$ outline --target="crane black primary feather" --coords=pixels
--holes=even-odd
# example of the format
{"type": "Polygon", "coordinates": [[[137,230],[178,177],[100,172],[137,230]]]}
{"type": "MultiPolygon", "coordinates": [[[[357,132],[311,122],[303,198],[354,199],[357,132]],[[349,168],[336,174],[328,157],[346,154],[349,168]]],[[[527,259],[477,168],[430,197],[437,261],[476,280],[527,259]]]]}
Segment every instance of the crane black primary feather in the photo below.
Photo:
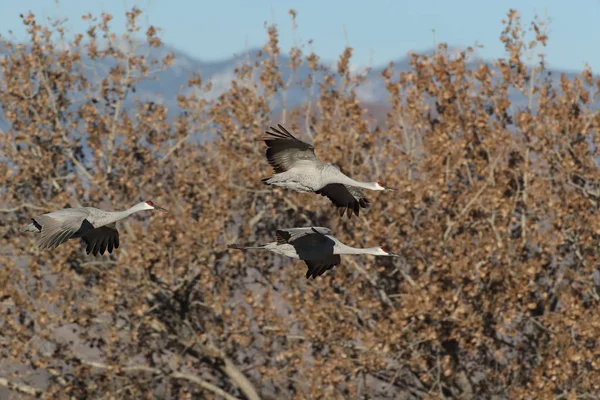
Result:
{"type": "Polygon", "coordinates": [[[285,244],[289,241],[292,235],[288,232],[283,230],[277,230],[276,233],[276,241],[278,245],[285,244]]]}
{"type": "Polygon", "coordinates": [[[292,168],[294,163],[301,160],[307,160],[318,161],[315,155],[313,146],[300,140],[295,137],[281,125],[278,124],[279,129],[271,127],[260,140],[264,140],[267,146],[266,156],[269,163],[273,168],[276,173],[282,173],[292,168]]]}
{"type": "Polygon", "coordinates": [[[33,218],[31,218],[32,222],[37,229],[41,232],[42,228],[42,226],[33,218]]]}
{"type": "Polygon", "coordinates": [[[340,264],[341,260],[340,254],[333,255],[321,260],[305,260],[308,270],[306,274],[307,279],[312,277],[314,279],[318,276],[322,275],[327,271],[340,264]]]}
{"type": "Polygon", "coordinates": [[[326,196],[332,203],[338,207],[338,211],[341,217],[345,213],[350,218],[351,218],[353,211],[358,217],[360,212],[360,208],[367,208],[370,202],[364,195],[363,191],[359,188],[337,183],[327,185],[315,193],[317,193],[326,196]]]}
{"type": "Polygon", "coordinates": [[[103,226],[89,231],[81,237],[86,244],[86,255],[92,253],[95,257],[99,254],[104,255],[107,249],[109,254],[115,249],[119,247],[119,234],[117,230],[108,226],[103,226]]]}

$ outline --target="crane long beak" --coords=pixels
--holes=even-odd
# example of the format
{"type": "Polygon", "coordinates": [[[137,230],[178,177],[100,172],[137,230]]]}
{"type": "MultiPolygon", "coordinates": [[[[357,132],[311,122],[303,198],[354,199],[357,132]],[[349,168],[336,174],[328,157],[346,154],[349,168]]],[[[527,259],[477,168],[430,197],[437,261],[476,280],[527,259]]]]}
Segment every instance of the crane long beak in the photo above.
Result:
{"type": "Polygon", "coordinates": [[[383,188],[387,191],[395,192],[398,190],[390,187],[388,187],[387,186],[383,188]]]}
{"type": "Polygon", "coordinates": [[[163,208],[155,205],[153,206],[155,210],[164,211],[162,212],[167,212],[169,211],[163,208]]]}

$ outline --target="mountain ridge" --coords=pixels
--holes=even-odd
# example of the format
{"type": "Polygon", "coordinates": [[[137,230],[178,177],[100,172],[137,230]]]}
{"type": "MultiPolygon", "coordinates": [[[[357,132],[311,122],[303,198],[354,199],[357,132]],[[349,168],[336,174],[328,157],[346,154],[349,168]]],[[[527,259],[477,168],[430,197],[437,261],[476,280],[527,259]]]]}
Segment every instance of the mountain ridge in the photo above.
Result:
{"type": "MultiPolygon", "coordinates": [[[[134,110],[138,99],[161,103],[167,106],[169,119],[176,117],[180,110],[177,99],[179,94],[189,94],[189,90],[198,90],[193,88],[187,88],[187,82],[195,74],[199,74],[204,82],[211,82],[212,88],[206,92],[202,91],[200,95],[208,99],[215,99],[231,87],[231,82],[236,79],[235,69],[247,61],[255,61],[260,59],[257,54],[268,57],[260,48],[250,48],[241,52],[233,53],[231,57],[211,61],[203,60],[168,44],[155,48],[141,42],[136,42],[138,54],[148,53],[148,59],[160,59],[170,53],[175,55],[173,64],[163,71],[159,71],[153,76],[158,79],[144,79],[135,85],[136,91],[128,96],[125,103],[125,110],[134,110]]],[[[291,82],[290,87],[286,89],[286,106],[293,108],[304,104],[308,99],[307,91],[301,85],[313,73],[317,85],[322,81],[326,71],[335,71],[336,60],[323,60],[318,63],[322,68],[312,72],[305,63],[298,69],[295,79],[290,79],[291,72],[289,68],[290,58],[287,54],[280,54],[278,60],[284,82],[291,82]]],[[[382,75],[383,70],[388,67],[389,63],[370,67],[355,65],[350,68],[365,75],[365,82],[356,89],[357,97],[369,107],[384,108],[388,106],[388,95],[382,75]]],[[[407,54],[392,61],[395,74],[410,70],[411,55],[407,54]]],[[[555,83],[563,73],[571,79],[578,74],[574,72],[548,69],[547,73],[555,83]]],[[[526,100],[515,90],[511,90],[509,99],[512,105],[518,107],[526,104],[526,100]]],[[[493,64],[494,60],[486,60],[478,56],[477,52],[472,52],[467,63],[472,68],[479,63],[493,64]]],[[[96,66],[110,67],[114,65],[114,60],[91,60],[85,55],[82,62],[86,64],[96,63],[96,66]]],[[[274,100],[270,106],[274,115],[281,112],[283,105],[274,100]]],[[[464,47],[448,47],[447,52],[458,54],[464,47]]],[[[435,50],[429,49],[415,54],[433,55],[435,50]]],[[[7,128],[6,121],[0,121],[0,127],[7,128]]],[[[6,54],[6,49],[0,52],[6,54]]]]}
{"type": "MultiPolygon", "coordinates": [[[[257,59],[256,55],[261,52],[265,58],[264,52],[259,48],[251,48],[242,52],[234,53],[231,57],[214,61],[208,61],[192,56],[169,45],[165,45],[163,51],[172,51],[176,55],[175,63],[179,68],[179,76],[169,76],[169,70],[159,73],[159,81],[162,79],[169,82],[168,86],[174,89],[186,84],[188,78],[194,73],[199,73],[204,82],[212,82],[213,88],[205,95],[209,98],[215,98],[230,87],[231,82],[235,77],[235,69],[242,61],[247,60],[253,61],[257,59]]],[[[384,69],[388,67],[389,63],[370,67],[359,65],[352,66],[352,70],[366,74],[366,82],[356,91],[360,100],[368,103],[383,104],[387,103],[387,92],[381,75],[384,69]]],[[[297,77],[286,93],[287,106],[296,107],[304,103],[306,95],[300,84],[311,72],[306,65],[302,65],[297,73],[297,77]]],[[[410,70],[411,55],[406,55],[392,60],[394,72],[397,73],[410,70]]],[[[290,75],[289,65],[290,57],[286,54],[280,54],[278,58],[283,80],[287,82],[290,75]]],[[[578,75],[578,72],[558,69],[548,69],[545,73],[554,81],[558,81],[562,73],[571,79],[578,75]]],[[[472,68],[479,63],[485,63],[493,67],[494,60],[483,59],[474,51],[467,62],[468,66],[472,68]]],[[[325,70],[333,70],[337,60],[322,60],[318,63],[325,70]]],[[[176,99],[176,93],[161,93],[168,103],[176,99]]],[[[448,52],[458,53],[464,49],[457,46],[448,48],[448,52]]],[[[324,73],[318,70],[315,74],[316,82],[320,83],[324,73]]],[[[414,52],[416,54],[433,55],[435,50],[429,49],[422,52],[414,52]]],[[[523,102],[515,96],[513,104],[519,105],[523,102]]],[[[138,90],[144,90],[144,81],[138,86],[138,90]]],[[[275,103],[274,112],[278,107],[275,103]]]]}

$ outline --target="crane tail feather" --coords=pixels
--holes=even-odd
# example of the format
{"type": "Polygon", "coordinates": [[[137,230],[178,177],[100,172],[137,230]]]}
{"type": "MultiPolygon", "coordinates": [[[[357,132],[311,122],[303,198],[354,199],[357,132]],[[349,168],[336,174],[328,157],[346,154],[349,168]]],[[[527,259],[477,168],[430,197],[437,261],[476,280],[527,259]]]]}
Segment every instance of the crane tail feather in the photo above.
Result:
{"type": "Polygon", "coordinates": [[[19,232],[39,232],[36,227],[32,224],[29,224],[29,225],[22,227],[19,230],[19,232]]]}
{"type": "Polygon", "coordinates": [[[43,227],[32,218],[32,223],[29,224],[20,228],[18,232],[32,232],[37,233],[41,232],[42,228],[43,227]]]}
{"type": "Polygon", "coordinates": [[[232,249],[242,250],[257,249],[262,249],[264,248],[264,244],[263,246],[245,246],[237,244],[231,244],[227,246],[227,248],[232,249]]]}

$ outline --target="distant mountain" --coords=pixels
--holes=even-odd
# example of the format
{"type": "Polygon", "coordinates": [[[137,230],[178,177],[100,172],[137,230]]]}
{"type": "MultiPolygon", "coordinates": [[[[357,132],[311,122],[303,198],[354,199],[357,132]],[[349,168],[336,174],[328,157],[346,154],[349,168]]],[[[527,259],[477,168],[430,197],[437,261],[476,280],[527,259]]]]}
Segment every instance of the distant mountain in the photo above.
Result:
{"type": "MultiPolygon", "coordinates": [[[[158,74],[158,82],[146,81],[137,86],[137,95],[141,98],[160,100],[169,106],[170,110],[177,111],[176,98],[180,86],[185,86],[188,79],[193,73],[200,73],[204,82],[211,81],[213,85],[211,91],[202,95],[212,98],[216,98],[231,86],[231,81],[235,79],[235,68],[247,62],[254,62],[260,49],[253,49],[225,60],[212,62],[201,61],[168,46],[155,51],[154,57],[159,57],[169,51],[173,51],[176,56],[175,63],[170,69],[158,74]]],[[[355,68],[355,73],[364,73],[367,81],[358,88],[357,94],[363,102],[376,105],[384,105],[387,101],[387,92],[381,75],[387,64],[370,68],[355,68]]],[[[298,106],[306,102],[308,93],[302,86],[311,72],[307,66],[303,65],[295,76],[286,96],[288,106],[298,106]]],[[[283,74],[283,82],[288,82],[290,75],[289,63],[291,59],[286,55],[280,55],[278,61],[283,74]]],[[[578,74],[573,72],[556,70],[550,70],[544,73],[557,84],[563,72],[570,80],[578,74]]],[[[410,70],[410,57],[406,56],[393,61],[395,72],[410,70]]],[[[526,105],[527,100],[515,91],[510,97],[511,103],[515,106],[522,106],[526,105]]],[[[492,63],[490,61],[479,58],[476,54],[472,54],[467,64],[474,69],[482,62],[492,63]]],[[[336,60],[326,60],[321,63],[324,70],[335,69],[336,60]]],[[[321,71],[316,73],[316,79],[317,83],[321,82],[325,72],[321,71]]],[[[282,104],[276,103],[271,105],[274,111],[280,111],[282,104]]],[[[449,53],[459,55],[460,49],[450,48],[449,53]]],[[[433,54],[433,50],[423,52],[429,55],[433,54]]],[[[317,89],[314,95],[319,94],[317,89]]]]}
{"type": "MultiPolygon", "coordinates": [[[[252,49],[224,60],[210,62],[199,60],[185,53],[167,45],[160,48],[152,48],[143,45],[138,48],[138,52],[148,54],[148,59],[160,59],[170,52],[175,53],[175,59],[173,64],[170,68],[154,75],[158,80],[147,79],[136,86],[136,93],[130,93],[125,107],[131,110],[137,96],[140,100],[149,100],[167,105],[169,109],[169,117],[173,117],[178,114],[177,95],[194,89],[187,88],[187,81],[195,73],[201,74],[203,82],[212,82],[212,89],[206,93],[199,93],[199,95],[214,99],[229,88],[235,77],[235,68],[247,62],[253,62],[257,59],[256,55],[261,49],[252,49]]],[[[365,103],[378,108],[384,107],[387,102],[387,93],[381,75],[387,64],[371,68],[355,68],[355,73],[365,73],[366,81],[357,91],[359,98],[365,103]]],[[[295,76],[290,87],[287,92],[287,105],[293,107],[298,106],[306,102],[308,93],[302,86],[311,72],[307,66],[303,65],[295,76]]],[[[291,72],[289,68],[290,58],[286,55],[280,55],[279,64],[283,73],[283,82],[288,82],[291,72]]],[[[322,61],[323,71],[316,72],[316,83],[321,82],[326,70],[335,69],[336,59],[322,61]]],[[[410,57],[406,56],[394,61],[394,68],[396,72],[409,70],[410,57]]],[[[558,81],[563,72],[570,78],[575,77],[575,73],[555,70],[549,72],[552,80],[558,81]]],[[[512,104],[518,106],[527,104],[523,96],[515,93],[511,97],[512,104]]],[[[83,58],[84,62],[95,66],[110,67],[111,62],[107,61],[98,62],[83,58]]],[[[484,61],[473,54],[469,64],[473,67],[484,61]]],[[[281,110],[279,100],[270,106],[275,113],[281,110]]],[[[449,49],[450,53],[459,54],[460,48],[449,49]]],[[[7,123],[0,118],[0,127],[5,128],[7,123]]],[[[313,95],[318,95],[318,85],[313,95]]],[[[434,50],[429,50],[425,54],[432,54],[434,50]]],[[[90,79],[93,78],[90,71],[90,79]]]]}

